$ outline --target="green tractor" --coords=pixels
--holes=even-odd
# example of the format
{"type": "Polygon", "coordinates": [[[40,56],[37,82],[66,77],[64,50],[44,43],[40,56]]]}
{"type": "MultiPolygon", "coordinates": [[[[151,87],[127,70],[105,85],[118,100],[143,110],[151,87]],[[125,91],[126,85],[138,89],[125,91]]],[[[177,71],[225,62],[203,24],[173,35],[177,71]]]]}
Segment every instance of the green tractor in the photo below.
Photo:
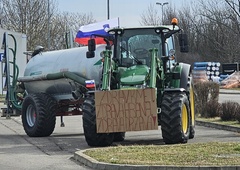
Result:
{"type": "MultiPolygon", "coordinates": [[[[98,86],[90,86],[91,90],[86,94],[83,104],[83,125],[85,138],[89,146],[109,146],[115,141],[124,141],[126,131],[137,131],[158,129],[159,124],[161,127],[163,141],[167,144],[187,143],[188,139],[194,138],[195,132],[194,94],[191,76],[191,69],[189,64],[181,63],[176,62],[174,34],[178,34],[180,52],[188,52],[188,44],[187,37],[177,25],[177,19],[173,19],[171,25],[165,26],[150,26],[134,28],[114,28],[109,30],[110,37],[103,37],[106,42],[106,48],[101,54],[102,58],[101,61],[102,67],[101,71],[100,82],[98,86]]],[[[96,44],[94,39],[90,39],[88,43],[88,51],[85,57],[90,58],[95,57],[96,44]]]]}

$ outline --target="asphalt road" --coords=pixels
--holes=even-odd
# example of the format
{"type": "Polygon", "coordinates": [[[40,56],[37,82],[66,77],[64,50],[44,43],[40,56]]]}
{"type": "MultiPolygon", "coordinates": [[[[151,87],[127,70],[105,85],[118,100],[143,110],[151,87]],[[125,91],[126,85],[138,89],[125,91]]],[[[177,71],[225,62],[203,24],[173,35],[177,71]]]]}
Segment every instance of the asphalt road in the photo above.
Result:
{"type": "Polygon", "coordinates": [[[240,104],[240,93],[236,94],[220,94],[219,101],[221,103],[225,102],[226,101],[231,101],[236,102],[240,104]]]}
{"type": "MultiPolygon", "coordinates": [[[[0,117],[0,170],[28,170],[32,169],[39,170],[48,169],[55,170],[70,170],[74,169],[89,170],[89,168],[79,164],[79,163],[71,159],[75,151],[89,148],[84,139],[82,124],[82,116],[72,116],[70,117],[64,117],[66,127],[60,127],[60,117],[58,117],[54,133],[50,137],[40,138],[31,138],[26,135],[21,124],[21,117],[12,117],[12,119],[7,119],[4,117],[0,117]]],[[[197,143],[217,141],[226,142],[232,141],[239,142],[240,134],[232,132],[214,129],[200,126],[196,126],[196,135],[194,139],[189,140],[189,143],[197,143]]],[[[161,130],[157,130],[153,131],[127,132],[125,141],[120,143],[114,143],[115,146],[119,144],[124,145],[142,144],[149,145],[147,144],[163,145],[161,134],[161,130]]],[[[240,96],[230,96],[231,99],[235,98],[240,96]]]]}

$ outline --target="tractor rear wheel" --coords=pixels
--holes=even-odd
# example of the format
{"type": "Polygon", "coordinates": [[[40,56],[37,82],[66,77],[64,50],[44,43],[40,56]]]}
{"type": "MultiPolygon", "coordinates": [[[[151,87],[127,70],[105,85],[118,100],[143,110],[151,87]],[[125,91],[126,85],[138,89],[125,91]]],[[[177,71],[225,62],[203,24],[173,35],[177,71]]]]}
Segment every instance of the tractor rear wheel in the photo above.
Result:
{"type": "Polygon", "coordinates": [[[114,134],[114,142],[119,142],[124,141],[125,137],[125,132],[117,132],[115,133],[114,134]]]}
{"type": "Polygon", "coordinates": [[[110,146],[113,142],[114,138],[114,134],[112,133],[97,133],[96,122],[96,118],[95,103],[94,96],[92,95],[87,98],[86,98],[83,104],[83,117],[82,115],[83,121],[83,127],[84,131],[85,139],[89,146],[99,146],[97,147],[110,146]]]}
{"type": "Polygon", "coordinates": [[[195,135],[195,101],[194,90],[192,82],[190,85],[189,92],[190,109],[191,113],[191,119],[190,128],[190,132],[189,139],[193,139],[195,135]]]}
{"type": "Polygon", "coordinates": [[[182,92],[165,92],[163,98],[162,103],[161,122],[162,136],[165,143],[168,144],[186,143],[188,141],[190,132],[190,115],[189,102],[188,98],[186,94],[182,92]]]}
{"type": "Polygon", "coordinates": [[[23,102],[22,109],[22,121],[24,129],[27,135],[31,137],[43,137],[51,135],[54,130],[56,121],[56,115],[55,117],[56,111],[56,107],[57,105],[55,99],[48,95],[43,93],[38,93],[40,94],[31,94],[26,97],[23,102]]]}

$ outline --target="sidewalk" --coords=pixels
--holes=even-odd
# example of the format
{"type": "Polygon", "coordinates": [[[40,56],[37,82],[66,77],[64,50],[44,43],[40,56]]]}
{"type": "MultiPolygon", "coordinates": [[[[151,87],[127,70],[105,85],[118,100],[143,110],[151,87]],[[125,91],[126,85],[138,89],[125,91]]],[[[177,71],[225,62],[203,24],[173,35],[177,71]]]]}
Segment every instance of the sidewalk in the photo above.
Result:
{"type": "Polygon", "coordinates": [[[226,89],[221,89],[219,90],[220,94],[239,94],[240,96],[240,90],[236,90],[226,89]]]}

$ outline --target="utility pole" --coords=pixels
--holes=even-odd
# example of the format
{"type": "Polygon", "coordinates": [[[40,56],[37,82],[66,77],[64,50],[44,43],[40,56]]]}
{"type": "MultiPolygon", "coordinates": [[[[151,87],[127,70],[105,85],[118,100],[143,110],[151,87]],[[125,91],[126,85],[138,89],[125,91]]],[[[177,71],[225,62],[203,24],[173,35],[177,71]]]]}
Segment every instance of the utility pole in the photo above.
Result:
{"type": "Polygon", "coordinates": [[[48,52],[50,49],[50,2],[49,1],[51,0],[48,0],[48,52]]]}
{"type": "Polygon", "coordinates": [[[240,12],[240,0],[238,0],[238,4],[239,14],[240,12]]]}
{"type": "Polygon", "coordinates": [[[109,0],[107,0],[107,18],[109,21],[110,17],[110,13],[109,0]]]}
{"type": "Polygon", "coordinates": [[[167,2],[162,3],[156,2],[156,5],[161,5],[162,7],[162,25],[163,23],[163,16],[164,12],[163,9],[164,5],[170,4],[167,2]]]}

